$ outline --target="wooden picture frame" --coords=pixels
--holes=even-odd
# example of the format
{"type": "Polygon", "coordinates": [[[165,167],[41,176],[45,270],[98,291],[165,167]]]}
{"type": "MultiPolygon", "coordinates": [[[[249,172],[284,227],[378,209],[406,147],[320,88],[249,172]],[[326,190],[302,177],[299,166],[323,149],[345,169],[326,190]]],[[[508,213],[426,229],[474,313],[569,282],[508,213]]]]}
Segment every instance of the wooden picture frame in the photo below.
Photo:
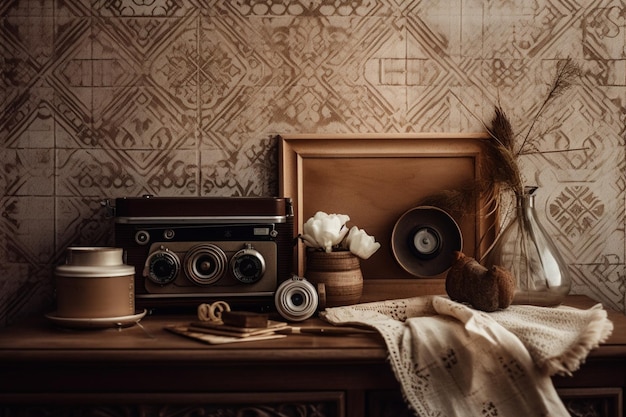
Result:
{"type": "MultiPolygon", "coordinates": [[[[480,178],[484,155],[484,134],[306,134],[279,136],[279,196],[291,198],[294,206],[294,227],[296,236],[302,233],[303,223],[317,211],[346,214],[351,218],[348,226],[356,225],[375,237],[382,247],[370,259],[360,261],[365,283],[363,302],[369,298],[380,299],[389,291],[389,283],[399,287],[416,286],[420,288],[410,293],[442,293],[445,274],[424,278],[413,276],[400,266],[392,253],[390,241],[393,228],[398,218],[408,210],[434,200],[444,191],[468,189],[480,178]],[[371,293],[373,287],[378,294],[366,294],[368,285],[371,293]]],[[[485,215],[483,196],[478,195],[461,211],[439,206],[451,215],[458,224],[463,237],[463,251],[470,256],[479,257],[495,236],[495,214],[485,215]]],[[[304,244],[299,241],[296,257],[296,272],[304,277],[304,244]]]]}

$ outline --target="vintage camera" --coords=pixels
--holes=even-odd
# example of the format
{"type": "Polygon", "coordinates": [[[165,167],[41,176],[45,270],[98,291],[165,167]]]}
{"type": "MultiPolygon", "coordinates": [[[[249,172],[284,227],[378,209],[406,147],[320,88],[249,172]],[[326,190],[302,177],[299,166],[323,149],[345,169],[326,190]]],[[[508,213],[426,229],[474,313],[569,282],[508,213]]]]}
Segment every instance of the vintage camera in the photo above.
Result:
{"type": "Polygon", "coordinates": [[[322,283],[316,287],[305,278],[294,275],[290,279],[282,282],[279,286],[275,294],[275,306],[278,313],[285,319],[289,321],[301,321],[306,320],[325,307],[325,289],[322,283]]]}
{"type": "Polygon", "coordinates": [[[184,198],[146,196],[139,198],[118,198],[115,202],[115,244],[124,249],[126,263],[135,267],[135,289],[136,305],[146,307],[192,305],[217,299],[265,310],[273,308],[273,297],[279,284],[291,277],[293,265],[293,214],[291,200],[286,198],[228,197],[224,198],[210,197],[206,198],[194,197],[184,198]]]}

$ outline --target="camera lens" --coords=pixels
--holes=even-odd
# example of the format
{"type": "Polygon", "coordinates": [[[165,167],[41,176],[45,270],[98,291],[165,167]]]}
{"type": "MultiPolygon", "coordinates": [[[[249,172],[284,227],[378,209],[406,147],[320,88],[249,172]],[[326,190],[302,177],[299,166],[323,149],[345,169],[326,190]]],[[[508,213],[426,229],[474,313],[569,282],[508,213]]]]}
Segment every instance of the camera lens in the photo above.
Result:
{"type": "Polygon", "coordinates": [[[295,293],[291,295],[291,304],[295,306],[300,306],[304,303],[305,299],[304,295],[300,293],[295,293]]]}
{"type": "Polygon", "coordinates": [[[251,284],[257,282],[262,277],[265,272],[265,261],[262,255],[248,244],[245,249],[238,251],[231,260],[231,270],[235,278],[241,282],[247,284],[251,284]]]}
{"type": "Polygon", "coordinates": [[[212,275],[216,272],[217,266],[212,257],[208,256],[200,256],[196,261],[194,265],[194,270],[203,275],[212,275]]]}
{"type": "Polygon", "coordinates": [[[290,321],[302,321],[312,316],[316,311],[318,306],[319,298],[315,288],[312,284],[305,279],[300,277],[295,276],[288,280],[283,282],[278,288],[275,294],[275,306],[280,315],[284,318],[290,321]]]}
{"type": "Polygon", "coordinates": [[[222,249],[213,244],[202,244],[194,247],[186,254],[184,264],[184,269],[188,278],[198,285],[209,285],[214,283],[222,277],[225,271],[227,260],[226,255],[222,249]]]}
{"type": "Polygon", "coordinates": [[[173,282],[178,274],[180,267],[180,263],[177,255],[166,249],[162,249],[151,254],[147,260],[147,274],[144,273],[150,280],[159,285],[165,285],[173,282]]]}

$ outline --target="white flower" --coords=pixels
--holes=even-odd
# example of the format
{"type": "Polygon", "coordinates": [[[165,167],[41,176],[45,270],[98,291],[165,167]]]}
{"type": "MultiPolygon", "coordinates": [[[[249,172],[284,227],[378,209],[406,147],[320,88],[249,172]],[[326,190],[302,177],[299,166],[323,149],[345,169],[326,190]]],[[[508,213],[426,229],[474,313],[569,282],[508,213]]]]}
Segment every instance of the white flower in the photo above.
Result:
{"type": "Polygon", "coordinates": [[[348,230],[344,225],[350,220],[349,216],[340,214],[328,214],[319,210],[313,217],[309,218],[303,226],[303,233],[301,237],[306,246],[323,249],[327,252],[331,252],[333,246],[339,245],[347,234],[348,230]]]}
{"type": "Polygon", "coordinates": [[[380,243],[376,242],[374,237],[367,234],[364,229],[360,229],[353,225],[350,229],[345,241],[345,246],[355,255],[363,259],[367,259],[381,247],[380,243]]]}

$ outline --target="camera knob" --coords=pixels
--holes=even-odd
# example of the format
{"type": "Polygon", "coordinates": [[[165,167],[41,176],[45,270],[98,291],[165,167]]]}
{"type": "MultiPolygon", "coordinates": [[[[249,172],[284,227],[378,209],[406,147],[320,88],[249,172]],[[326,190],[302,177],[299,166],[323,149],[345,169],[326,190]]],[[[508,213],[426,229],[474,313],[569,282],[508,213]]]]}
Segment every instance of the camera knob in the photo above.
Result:
{"type": "Polygon", "coordinates": [[[252,284],[258,281],[262,277],[265,272],[265,260],[261,253],[254,249],[251,244],[246,244],[246,248],[240,250],[233,255],[230,263],[231,271],[236,279],[245,284],[252,284]]]}
{"type": "Polygon", "coordinates": [[[156,284],[163,286],[173,282],[176,278],[180,270],[180,262],[178,256],[167,248],[161,247],[160,249],[152,253],[146,261],[146,264],[143,275],[156,284]]]}
{"type": "Polygon", "coordinates": [[[135,237],[135,242],[140,245],[146,245],[150,240],[150,235],[148,231],[144,230],[140,230],[136,232],[135,237]]]}

